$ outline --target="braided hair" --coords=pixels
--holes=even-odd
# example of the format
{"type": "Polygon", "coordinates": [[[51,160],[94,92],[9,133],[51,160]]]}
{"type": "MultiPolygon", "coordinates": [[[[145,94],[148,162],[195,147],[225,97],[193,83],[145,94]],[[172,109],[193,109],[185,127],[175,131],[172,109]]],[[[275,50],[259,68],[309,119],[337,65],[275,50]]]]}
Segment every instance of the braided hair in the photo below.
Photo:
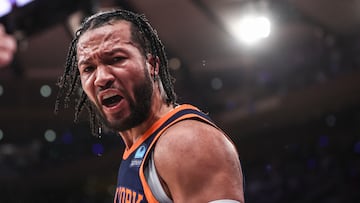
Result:
{"type": "Polygon", "coordinates": [[[70,45],[67,56],[64,73],[59,79],[57,83],[59,90],[55,104],[55,113],[58,113],[61,103],[63,102],[65,108],[67,108],[71,98],[79,89],[80,95],[76,100],[75,115],[74,122],[77,122],[80,114],[85,106],[87,108],[89,115],[91,132],[95,135],[99,135],[99,130],[103,125],[96,112],[96,107],[94,107],[84,91],[82,91],[81,83],[79,75],[79,71],[77,65],[77,45],[79,39],[86,31],[110,24],[117,21],[124,20],[131,23],[131,36],[132,40],[138,47],[142,53],[146,57],[147,54],[159,59],[159,77],[166,95],[166,103],[175,105],[177,98],[173,88],[174,79],[170,74],[168,66],[168,62],[164,47],[157,34],[156,30],[154,30],[144,15],[134,13],[130,11],[119,9],[102,12],[95,14],[84,20],[79,29],[76,31],[75,36],[70,45]]]}

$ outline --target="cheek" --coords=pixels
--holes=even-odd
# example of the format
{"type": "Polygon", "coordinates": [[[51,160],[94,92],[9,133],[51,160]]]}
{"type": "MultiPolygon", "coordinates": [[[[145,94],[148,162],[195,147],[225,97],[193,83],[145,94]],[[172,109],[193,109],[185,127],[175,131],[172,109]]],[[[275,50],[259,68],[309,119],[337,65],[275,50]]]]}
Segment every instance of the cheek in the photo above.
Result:
{"type": "Polygon", "coordinates": [[[95,101],[95,97],[93,93],[93,89],[91,85],[92,83],[88,80],[83,79],[85,78],[81,78],[81,85],[83,90],[92,102],[96,103],[95,101]]]}

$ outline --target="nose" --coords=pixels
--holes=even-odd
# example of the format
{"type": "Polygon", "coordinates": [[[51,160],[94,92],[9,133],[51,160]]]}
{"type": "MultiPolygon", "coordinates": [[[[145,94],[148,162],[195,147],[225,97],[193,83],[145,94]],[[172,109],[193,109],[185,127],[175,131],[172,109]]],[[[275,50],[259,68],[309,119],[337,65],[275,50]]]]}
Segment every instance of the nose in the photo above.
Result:
{"type": "Polygon", "coordinates": [[[109,88],[113,83],[115,79],[115,77],[111,71],[112,70],[108,67],[103,65],[101,65],[97,67],[96,73],[96,77],[94,82],[95,86],[100,87],[98,88],[104,89],[109,88]]]}

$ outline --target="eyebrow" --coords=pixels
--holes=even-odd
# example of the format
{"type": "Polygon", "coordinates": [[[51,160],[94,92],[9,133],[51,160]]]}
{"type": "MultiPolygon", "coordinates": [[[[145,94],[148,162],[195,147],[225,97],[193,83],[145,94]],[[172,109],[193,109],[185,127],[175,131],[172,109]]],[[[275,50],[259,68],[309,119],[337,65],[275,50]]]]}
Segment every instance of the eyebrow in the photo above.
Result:
{"type": "MultiPolygon", "coordinates": [[[[117,52],[125,52],[125,49],[123,48],[118,47],[120,48],[115,48],[108,51],[102,51],[102,53],[100,54],[105,55],[111,55],[117,52]]],[[[78,64],[78,65],[89,64],[92,57],[91,56],[84,59],[79,61],[78,64]]]]}
{"type": "MultiPolygon", "coordinates": [[[[126,49],[125,49],[121,47],[117,47],[115,48],[114,48],[109,51],[103,51],[102,53],[106,55],[110,55],[120,51],[121,52],[127,52],[126,49]]],[[[91,62],[89,62],[91,57],[89,57],[84,60],[82,60],[78,62],[78,66],[85,64],[89,64],[91,62]]],[[[137,49],[139,49],[139,48],[136,44],[131,41],[126,41],[128,42],[124,42],[124,43],[134,47],[137,49]]]]}
{"type": "Polygon", "coordinates": [[[84,64],[89,64],[90,62],[89,63],[89,58],[88,58],[84,60],[80,60],[78,63],[78,66],[80,66],[84,64]]]}

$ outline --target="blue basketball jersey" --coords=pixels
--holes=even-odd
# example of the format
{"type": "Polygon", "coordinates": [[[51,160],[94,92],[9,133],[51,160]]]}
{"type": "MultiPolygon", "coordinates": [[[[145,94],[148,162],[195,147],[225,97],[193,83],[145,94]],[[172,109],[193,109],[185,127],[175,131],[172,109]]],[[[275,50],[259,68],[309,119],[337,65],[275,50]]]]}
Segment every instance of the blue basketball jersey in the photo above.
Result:
{"type": "Polygon", "coordinates": [[[216,127],[207,115],[202,112],[195,107],[187,104],[177,106],[177,107],[152,125],[134,145],[129,149],[125,150],[119,170],[118,175],[117,187],[114,199],[114,203],[135,203],[158,202],[153,195],[146,181],[143,169],[156,141],[167,128],[176,123],[182,120],[189,119],[196,119],[207,123],[216,127]]]}

